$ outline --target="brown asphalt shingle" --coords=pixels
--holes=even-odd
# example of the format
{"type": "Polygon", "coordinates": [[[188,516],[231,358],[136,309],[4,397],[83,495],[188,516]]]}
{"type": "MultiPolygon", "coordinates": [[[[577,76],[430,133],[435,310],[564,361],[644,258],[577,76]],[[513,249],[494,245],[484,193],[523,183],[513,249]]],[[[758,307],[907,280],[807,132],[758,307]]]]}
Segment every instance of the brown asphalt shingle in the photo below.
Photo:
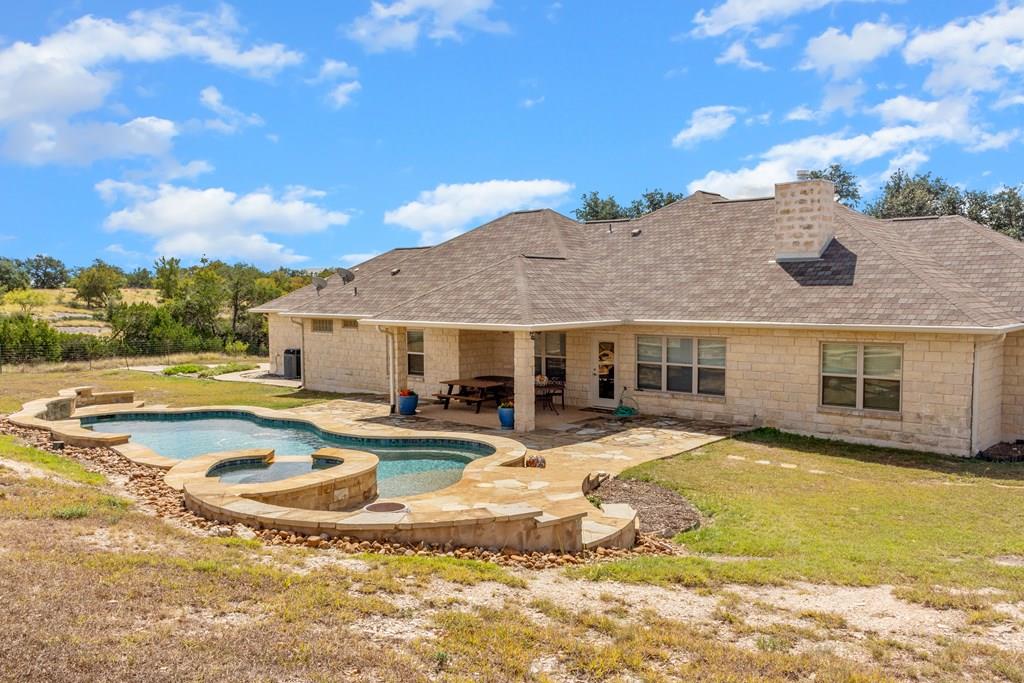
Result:
{"type": "Polygon", "coordinates": [[[774,199],[730,201],[710,193],[698,193],[636,220],[581,224],[550,210],[512,213],[432,248],[391,251],[360,266],[355,281],[344,286],[334,277],[318,297],[309,287],[260,307],[304,316],[351,315],[379,320],[505,326],[537,326],[564,323],[641,320],[951,327],[995,327],[1024,322],[1024,245],[960,218],[908,221],[880,221],[836,205],[835,239],[818,261],[780,264],[773,260],[774,199]]]}

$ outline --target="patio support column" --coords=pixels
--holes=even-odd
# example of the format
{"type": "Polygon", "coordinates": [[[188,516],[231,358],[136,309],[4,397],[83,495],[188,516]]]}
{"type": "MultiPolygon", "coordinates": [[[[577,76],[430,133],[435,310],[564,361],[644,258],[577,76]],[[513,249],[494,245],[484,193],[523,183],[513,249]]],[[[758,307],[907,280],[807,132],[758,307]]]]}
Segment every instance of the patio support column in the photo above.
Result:
{"type": "Polygon", "coordinates": [[[395,349],[393,362],[396,391],[400,391],[404,389],[408,388],[408,360],[407,353],[408,349],[407,340],[407,328],[403,327],[393,328],[395,342],[394,349],[395,349]]]}
{"type": "Polygon", "coordinates": [[[534,370],[534,343],[529,332],[523,331],[514,331],[514,390],[515,412],[515,432],[529,432],[535,430],[535,395],[534,370]]]}

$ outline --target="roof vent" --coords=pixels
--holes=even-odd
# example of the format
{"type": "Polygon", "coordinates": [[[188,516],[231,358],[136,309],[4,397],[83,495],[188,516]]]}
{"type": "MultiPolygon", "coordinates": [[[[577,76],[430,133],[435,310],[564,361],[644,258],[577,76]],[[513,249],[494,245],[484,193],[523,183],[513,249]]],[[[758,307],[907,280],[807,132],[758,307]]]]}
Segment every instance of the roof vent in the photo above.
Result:
{"type": "Polygon", "coordinates": [[[639,236],[642,232],[642,228],[635,228],[630,231],[631,236],[635,237],[639,236]]]}
{"type": "Polygon", "coordinates": [[[401,269],[399,268],[395,268],[391,269],[390,274],[391,276],[395,276],[400,273],[401,269]]]}
{"type": "Polygon", "coordinates": [[[353,296],[357,296],[358,294],[358,288],[359,287],[355,286],[353,288],[353,296]]]}

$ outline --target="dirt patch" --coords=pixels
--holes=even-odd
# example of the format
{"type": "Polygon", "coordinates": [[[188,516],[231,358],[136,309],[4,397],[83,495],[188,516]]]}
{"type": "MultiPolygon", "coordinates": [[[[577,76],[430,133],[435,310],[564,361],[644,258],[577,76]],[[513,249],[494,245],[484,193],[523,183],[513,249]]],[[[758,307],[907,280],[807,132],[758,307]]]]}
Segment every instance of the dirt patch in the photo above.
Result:
{"type": "Polygon", "coordinates": [[[678,493],[651,482],[610,478],[601,483],[591,494],[597,497],[603,503],[627,503],[638,512],[641,532],[668,538],[680,533],[700,526],[702,519],[700,513],[688,500],[678,493]]]}

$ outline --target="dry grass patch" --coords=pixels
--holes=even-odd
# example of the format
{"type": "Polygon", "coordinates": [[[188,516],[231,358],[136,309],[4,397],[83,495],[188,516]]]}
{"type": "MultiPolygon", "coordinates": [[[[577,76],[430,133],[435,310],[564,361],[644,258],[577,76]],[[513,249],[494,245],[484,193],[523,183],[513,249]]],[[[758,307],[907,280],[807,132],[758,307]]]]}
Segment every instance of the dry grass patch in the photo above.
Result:
{"type": "Polygon", "coordinates": [[[6,371],[0,376],[4,388],[0,400],[0,413],[16,412],[26,401],[56,395],[57,391],[71,386],[92,385],[101,390],[131,390],[136,392],[136,396],[152,404],[164,403],[177,406],[218,405],[248,405],[280,409],[294,408],[342,397],[336,394],[309,391],[251,383],[224,382],[211,379],[201,380],[189,377],[167,377],[160,375],[122,369],[10,373],[6,371]]]}

